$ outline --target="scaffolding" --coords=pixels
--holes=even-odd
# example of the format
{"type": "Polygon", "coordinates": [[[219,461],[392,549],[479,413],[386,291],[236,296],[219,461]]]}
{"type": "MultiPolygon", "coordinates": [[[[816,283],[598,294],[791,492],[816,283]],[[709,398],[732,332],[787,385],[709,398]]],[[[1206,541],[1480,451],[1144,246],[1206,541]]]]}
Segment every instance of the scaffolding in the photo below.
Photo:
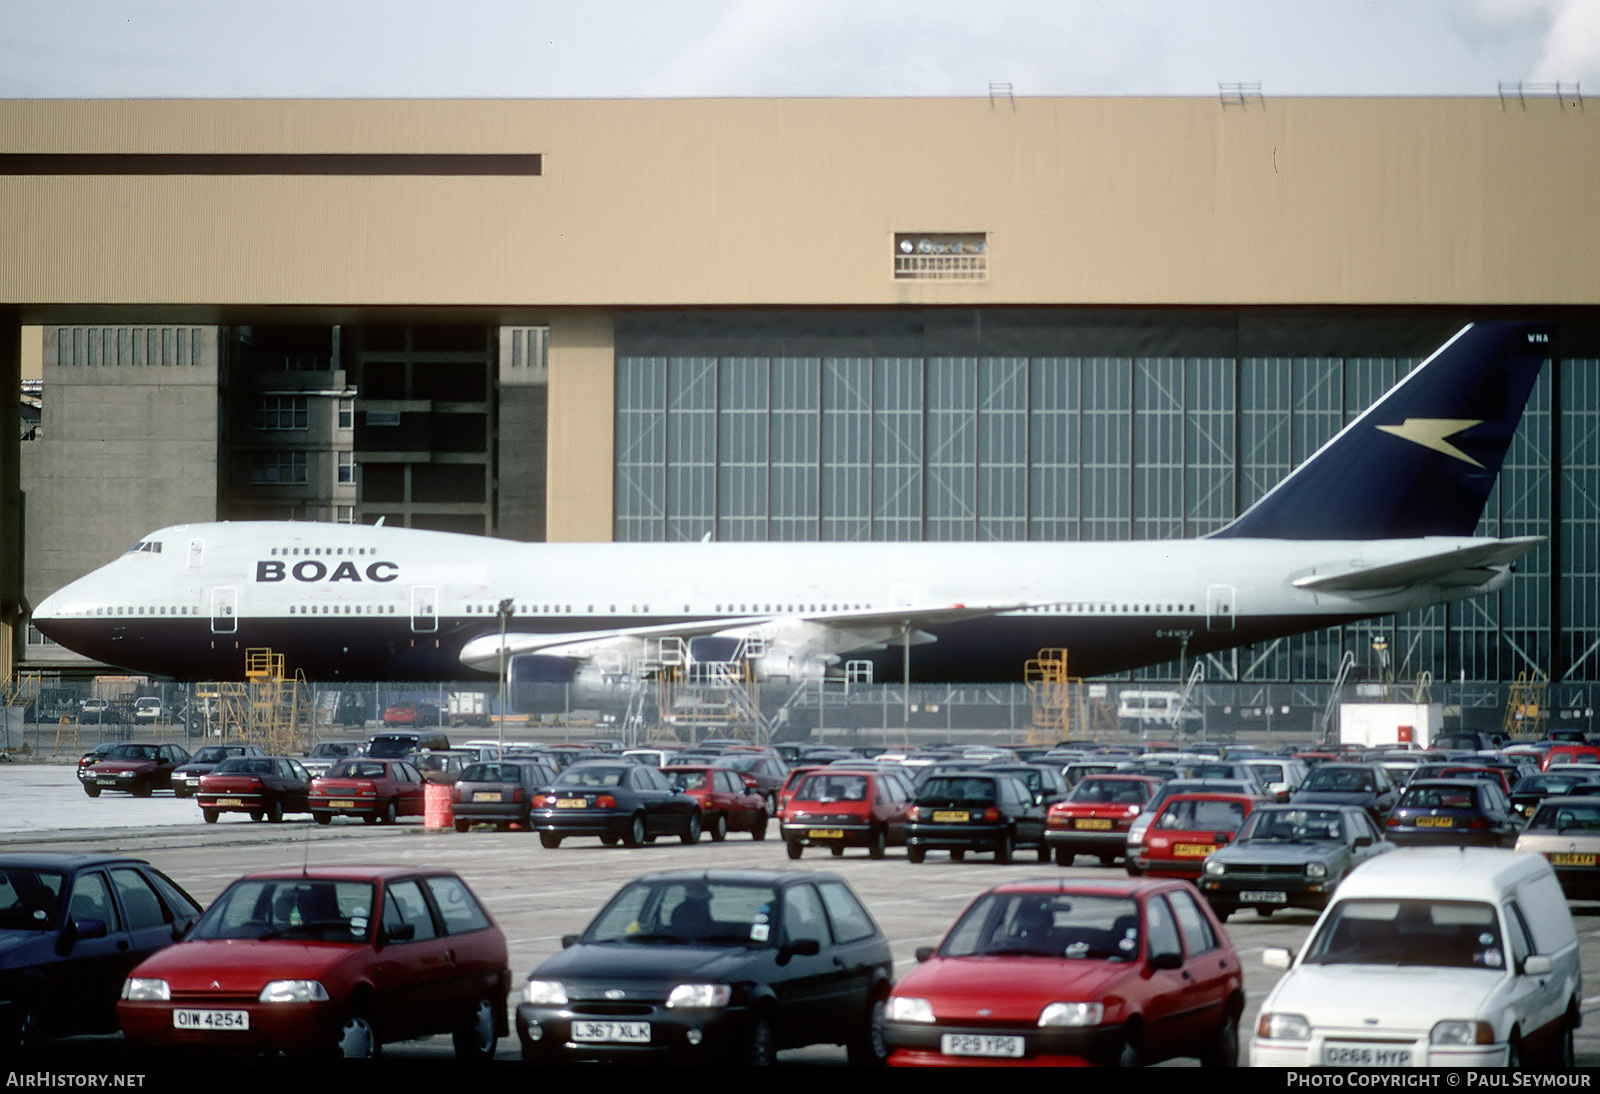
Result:
{"type": "Polygon", "coordinates": [[[1069,651],[1064,648],[1040,649],[1038,656],[1026,662],[1024,676],[1030,699],[1031,719],[1026,739],[1029,744],[1051,744],[1074,738],[1088,740],[1115,739],[1119,734],[1120,726],[1115,709],[1108,703],[1105,685],[1086,685],[1081,677],[1071,676],[1068,671],[1069,651]]]}
{"type": "Polygon", "coordinates": [[[662,639],[653,668],[657,683],[657,699],[662,731],[687,731],[691,741],[711,735],[764,742],[769,738],[768,727],[760,712],[760,686],[754,663],[766,653],[765,639],[751,635],[743,638],[727,661],[692,660],[682,639],[662,639]]]}
{"type": "Polygon", "coordinates": [[[244,680],[210,682],[197,685],[196,697],[203,701],[208,739],[218,739],[224,743],[252,743],[274,756],[306,751],[315,735],[319,718],[326,715],[316,704],[303,672],[298,669],[291,678],[285,674],[284,657],[268,648],[251,648],[246,651],[244,680]]]}
{"type": "Polygon", "coordinates": [[[1548,709],[1545,701],[1549,683],[1548,674],[1536,668],[1531,674],[1525,671],[1519,673],[1516,681],[1510,686],[1502,726],[1507,736],[1522,739],[1538,739],[1543,737],[1548,719],[1548,709]]]}

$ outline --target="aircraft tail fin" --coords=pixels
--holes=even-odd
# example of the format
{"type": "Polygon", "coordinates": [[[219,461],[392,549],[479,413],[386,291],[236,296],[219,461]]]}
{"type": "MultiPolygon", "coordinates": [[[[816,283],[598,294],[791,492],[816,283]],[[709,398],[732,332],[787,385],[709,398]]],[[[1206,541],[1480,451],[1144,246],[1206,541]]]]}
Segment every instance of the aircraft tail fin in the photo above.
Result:
{"type": "Polygon", "coordinates": [[[1550,352],[1550,327],[1539,323],[1492,321],[1469,324],[1226,527],[1212,534],[1220,538],[1365,540],[1471,535],[1479,521],[1539,371],[1550,352]]]}

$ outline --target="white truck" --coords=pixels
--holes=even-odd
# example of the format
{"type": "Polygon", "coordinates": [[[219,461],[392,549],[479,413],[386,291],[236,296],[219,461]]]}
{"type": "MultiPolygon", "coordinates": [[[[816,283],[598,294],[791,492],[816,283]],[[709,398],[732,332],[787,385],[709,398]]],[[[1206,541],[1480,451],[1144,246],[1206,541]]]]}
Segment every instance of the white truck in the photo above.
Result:
{"type": "Polygon", "coordinates": [[[1346,703],[1339,706],[1339,741],[1343,744],[1357,744],[1370,747],[1383,745],[1426,749],[1443,726],[1443,705],[1438,703],[1346,703]]]}
{"type": "Polygon", "coordinates": [[[493,720],[488,696],[484,693],[472,691],[452,692],[448,700],[448,708],[449,722],[452,727],[471,725],[486,727],[491,725],[493,720]]]}

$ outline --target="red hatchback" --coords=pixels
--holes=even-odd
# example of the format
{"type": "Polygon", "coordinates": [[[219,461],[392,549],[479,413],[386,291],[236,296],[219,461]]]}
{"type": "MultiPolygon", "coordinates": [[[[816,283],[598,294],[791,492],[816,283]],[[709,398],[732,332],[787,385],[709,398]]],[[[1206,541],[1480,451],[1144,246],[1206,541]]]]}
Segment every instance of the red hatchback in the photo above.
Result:
{"type": "Polygon", "coordinates": [[[385,1042],[450,1032],[459,1058],[489,1059],[508,1028],[506,1004],[510,981],[506,939],[465,883],[452,872],[424,868],[358,866],[285,870],[247,876],[233,883],[209,908],[185,939],[139,964],[124,983],[116,1014],[127,1042],[137,1046],[186,1046],[202,1050],[305,1053],[316,1056],[372,1057],[385,1042]]]}
{"type": "Polygon", "coordinates": [[[399,816],[422,816],[425,812],[425,782],[419,770],[408,761],[362,757],[339,761],[326,776],[311,781],[309,807],[317,823],[328,824],[335,815],[359,816],[367,823],[394,823],[399,816]]]}
{"type": "Polygon", "coordinates": [[[891,1066],[989,1066],[1138,1065],[1194,1055],[1208,1065],[1233,1066],[1238,1060],[1238,1025],[1245,1001],[1238,957],[1219,921],[1193,889],[1183,882],[1121,879],[1112,881],[1020,881],[994,886],[968,907],[937,948],[918,949],[918,966],[896,984],[888,1001],[886,1034],[891,1066]]]}
{"type": "Polygon", "coordinates": [[[1070,866],[1078,854],[1096,855],[1103,865],[1110,866],[1125,853],[1128,829],[1160,787],[1162,780],[1148,776],[1107,774],[1088,776],[1079,781],[1067,799],[1052,804],[1047,811],[1045,837],[1058,865],[1070,866]]]}
{"type": "Polygon", "coordinates": [[[702,829],[718,842],[724,840],[729,832],[749,832],[755,840],[765,840],[769,823],[768,800],[739,772],[724,767],[692,765],[669,765],[660,769],[675,789],[696,799],[700,803],[702,829]]]}
{"type": "Polygon", "coordinates": [[[1260,803],[1260,799],[1240,794],[1194,793],[1173,795],[1163,803],[1146,831],[1144,843],[1137,854],[1137,864],[1144,874],[1195,879],[1201,874],[1206,857],[1232,840],[1253,808],[1260,803]]]}
{"type": "Polygon", "coordinates": [[[912,804],[900,782],[877,771],[853,771],[831,766],[807,774],[795,787],[794,793],[780,814],[781,830],[789,859],[801,859],[805,846],[827,846],[834,855],[841,855],[846,847],[867,847],[870,857],[883,858],[887,845],[904,845],[908,814],[912,804]]]}

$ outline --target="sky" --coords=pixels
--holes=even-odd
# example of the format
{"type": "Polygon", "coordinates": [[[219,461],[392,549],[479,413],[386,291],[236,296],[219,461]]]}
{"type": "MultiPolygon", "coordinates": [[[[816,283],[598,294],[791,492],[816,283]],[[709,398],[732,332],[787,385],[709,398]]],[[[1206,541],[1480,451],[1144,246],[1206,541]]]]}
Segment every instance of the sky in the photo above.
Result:
{"type": "Polygon", "coordinates": [[[1219,84],[1258,83],[1270,95],[1495,95],[1501,82],[1580,84],[1600,96],[1600,0],[718,0],[119,0],[0,0],[0,98],[171,97],[486,97],[541,98],[987,95],[993,83],[1009,83],[1015,95],[1217,95],[1219,84]]]}

